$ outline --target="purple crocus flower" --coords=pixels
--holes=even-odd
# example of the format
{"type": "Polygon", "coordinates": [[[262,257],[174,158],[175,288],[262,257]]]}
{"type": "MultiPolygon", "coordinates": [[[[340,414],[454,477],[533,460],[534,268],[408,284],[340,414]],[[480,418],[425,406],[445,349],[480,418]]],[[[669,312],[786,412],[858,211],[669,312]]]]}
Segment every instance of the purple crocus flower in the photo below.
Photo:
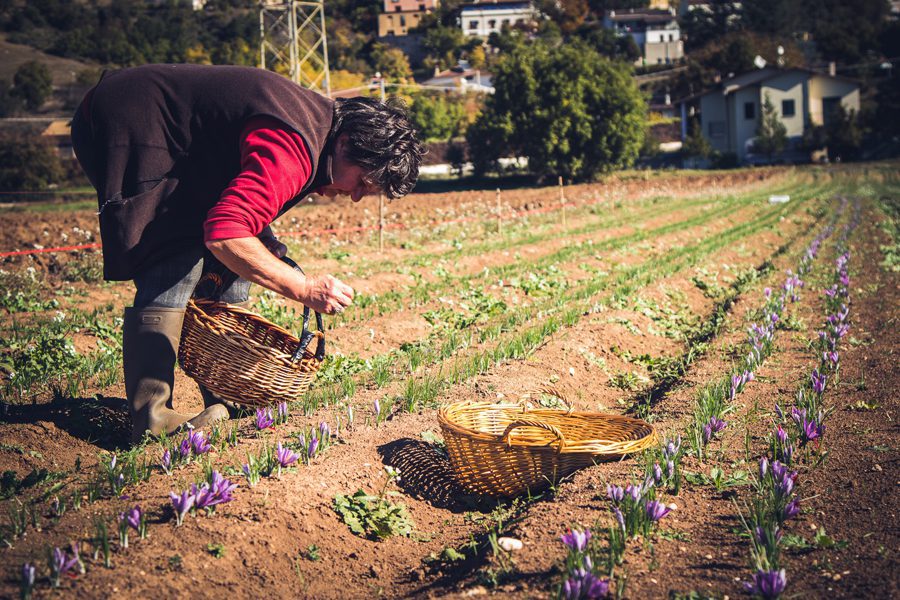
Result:
{"type": "Polygon", "coordinates": [[[375,399],[374,404],[374,410],[376,422],[379,420],[381,412],[381,408],[380,403],[378,399],[375,399]]]}
{"type": "Polygon", "coordinates": [[[324,440],[330,438],[331,432],[330,428],[327,423],[323,421],[320,423],[319,430],[319,435],[320,439],[324,440]]]}
{"type": "Polygon", "coordinates": [[[190,456],[192,448],[191,442],[188,438],[184,438],[186,439],[182,440],[179,446],[179,453],[182,459],[186,459],[190,456]]]}
{"type": "Polygon", "coordinates": [[[614,516],[621,529],[623,532],[626,530],[626,526],[624,516],[621,510],[617,507],[613,509],[614,516]]]}
{"type": "Polygon", "coordinates": [[[764,479],[768,471],[768,459],[765,457],[761,457],[759,460],[759,477],[761,482],[764,479]]]}
{"type": "Polygon", "coordinates": [[[139,505],[135,505],[132,509],[126,511],[123,515],[129,526],[136,531],[140,531],[143,514],[139,505]]]}
{"type": "Polygon", "coordinates": [[[315,434],[312,434],[309,442],[307,455],[309,459],[312,459],[315,455],[318,447],[319,441],[315,434]]]}
{"type": "Polygon", "coordinates": [[[727,425],[725,421],[716,417],[711,417],[708,423],[704,427],[703,433],[704,437],[704,441],[708,443],[715,435],[717,433],[725,429],[727,425]]]}
{"type": "Polygon", "coordinates": [[[189,438],[191,442],[191,446],[195,454],[199,456],[208,452],[212,448],[202,431],[196,430],[189,433],[189,438]]]}
{"type": "Polygon", "coordinates": [[[794,517],[800,512],[800,502],[799,498],[795,498],[795,499],[785,506],[782,515],[782,521],[785,521],[794,517]]]}
{"type": "Polygon", "coordinates": [[[773,546],[780,542],[783,535],[782,531],[776,524],[771,532],[767,529],[761,526],[754,527],[754,537],[759,546],[773,546]]]}
{"type": "Polygon", "coordinates": [[[298,459],[298,456],[290,449],[282,446],[282,442],[278,442],[275,453],[276,459],[281,467],[287,467],[298,459]]]}
{"type": "Polygon", "coordinates": [[[767,571],[759,570],[753,577],[753,582],[744,585],[749,593],[759,595],[765,600],[776,600],[784,592],[787,582],[785,571],[786,570],[782,569],[778,571],[767,571]]]}
{"type": "Polygon", "coordinates": [[[681,436],[680,433],[675,441],[667,440],[665,449],[664,453],[668,459],[673,459],[677,455],[680,450],[681,444],[681,436]]]}
{"type": "Polygon", "coordinates": [[[624,490],[625,494],[627,494],[631,497],[633,501],[637,502],[641,496],[641,486],[635,486],[629,483],[626,486],[624,490]]]}
{"type": "Polygon", "coordinates": [[[764,290],[764,294],[766,298],[770,298],[771,296],[772,291],[771,288],[767,287],[765,287],[764,290]]]}
{"type": "Polygon", "coordinates": [[[185,491],[179,496],[172,492],[169,494],[176,516],[176,526],[180,526],[182,523],[185,515],[193,508],[195,501],[195,496],[185,491]]]}
{"type": "Polygon", "coordinates": [[[621,503],[624,497],[624,490],[619,486],[608,484],[607,487],[607,496],[613,503],[617,505],[621,503]]]}
{"type": "Polygon", "coordinates": [[[288,406],[287,402],[282,402],[277,405],[277,412],[279,421],[283,422],[287,420],[288,414],[288,406]]]}
{"type": "Polygon", "coordinates": [[[653,468],[653,476],[654,480],[657,485],[661,484],[663,475],[662,470],[659,463],[654,463],[653,468]]]}
{"type": "Polygon", "coordinates": [[[51,571],[57,575],[62,575],[69,571],[74,565],[67,557],[66,553],[58,547],[55,547],[52,552],[51,559],[51,571]]]}
{"type": "Polygon", "coordinates": [[[784,429],[778,424],[775,434],[778,441],[781,446],[785,445],[788,441],[788,435],[784,429]]]}
{"type": "Polygon", "coordinates": [[[162,455],[161,464],[162,468],[166,474],[171,474],[172,468],[171,455],[169,449],[166,449],[162,455]]]}
{"type": "Polygon", "coordinates": [[[583,569],[576,569],[565,582],[562,589],[563,597],[567,600],[600,599],[608,597],[609,589],[609,581],[601,579],[590,572],[583,569]]]}
{"type": "Polygon", "coordinates": [[[671,509],[661,502],[653,500],[655,501],[648,501],[645,505],[645,510],[648,517],[651,521],[656,522],[667,515],[671,509]]]}
{"type": "Polygon", "coordinates": [[[29,590],[33,587],[35,579],[35,568],[32,564],[28,563],[24,563],[22,570],[22,580],[25,585],[29,590]]]}
{"type": "Polygon", "coordinates": [[[211,474],[209,483],[205,483],[198,489],[196,485],[192,485],[192,491],[195,495],[195,504],[198,509],[206,508],[234,500],[231,494],[238,484],[233,483],[214,470],[211,474]]]}
{"type": "Polygon", "coordinates": [[[269,408],[258,408],[256,411],[256,418],[255,422],[257,429],[261,431],[270,428],[274,426],[274,421],[271,409],[269,408]]]}
{"type": "Polygon", "coordinates": [[[826,376],[823,374],[819,374],[818,370],[814,369],[811,374],[811,380],[813,389],[816,393],[821,395],[824,391],[826,383],[826,376]]]}
{"type": "Polygon", "coordinates": [[[838,365],[839,359],[839,355],[837,351],[827,351],[823,353],[823,362],[830,363],[831,367],[834,368],[838,365]]]}
{"type": "Polygon", "coordinates": [[[591,533],[589,529],[582,530],[572,529],[568,532],[561,535],[561,541],[571,550],[577,552],[583,552],[587,547],[588,542],[591,538],[591,533]]]}
{"type": "Polygon", "coordinates": [[[673,461],[669,460],[668,462],[667,460],[667,476],[670,480],[674,477],[675,471],[675,466],[673,461]]]}

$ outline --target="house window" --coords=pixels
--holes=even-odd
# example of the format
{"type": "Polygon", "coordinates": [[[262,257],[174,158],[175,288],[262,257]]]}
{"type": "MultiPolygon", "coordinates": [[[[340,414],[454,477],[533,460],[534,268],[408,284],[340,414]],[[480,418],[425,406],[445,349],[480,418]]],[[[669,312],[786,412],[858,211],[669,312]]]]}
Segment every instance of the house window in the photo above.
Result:
{"type": "Polygon", "coordinates": [[[795,101],[791,99],[792,100],[782,100],[782,117],[791,117],[795,116],[795,101]]]}
{"type": "Polygon", "coordinates": [[[504,27],[508,27],[510,24],[510,20],[508,19],[503,19],[501,23],[501,26],[504,27]]]}
{"type": "Polygon", "coordinates": [[[745,102],[744,105],[744,118],[748,120],[752,120],[756,118],[755,109],[755,102],[745,102]]]}
{"type": "Polygon", "coordinates": [[[397,6],[396,8],[395,6],[395,12],[400,12],[402,11],[402,7],[401,6],[397,6]]]}
{"type": "Polygon", "coordinates": [[[423,12],[426,10],[424,4],[419,4],[419,10],[423,12]]]}
{"type": "Polygon", "coordinates": [[[473,20],[469,22],[469,29],[472,30],[477,30],[479,27],[479,21],[475,20],[473,20]]]}
{"type": "Polygon", "coordinates": [[[488,28],[491,29],[496,29],[496,20],[492,19],[488,21],[488,28]]]}
{"type": "Polygon", "coordinates": [[[400,18],[400,25],[401,27],[405,27],[406,25],[406,20],[404,15],[401,15],[400,18]]]}

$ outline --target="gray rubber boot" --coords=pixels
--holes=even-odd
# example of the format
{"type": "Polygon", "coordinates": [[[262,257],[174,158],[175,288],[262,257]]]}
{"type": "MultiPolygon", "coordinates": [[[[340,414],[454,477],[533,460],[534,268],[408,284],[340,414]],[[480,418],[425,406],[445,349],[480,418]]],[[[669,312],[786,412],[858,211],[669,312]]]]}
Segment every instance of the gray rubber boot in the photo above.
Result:
{"type": "Polygon", "coordinates": [[[151,307],[139,310],[130,307],[125,309],[123,332],[123,361],[126,391],[132,422],[132,443],[138,443],[148,429],[152,435],[174,432],[187,422],[197,429],[216,421],[228,418],[228,410],[222,405],[211,406],[194,417],[174,411],[172,396],[174,381],[174,369],[185,309],[151,307]]]}

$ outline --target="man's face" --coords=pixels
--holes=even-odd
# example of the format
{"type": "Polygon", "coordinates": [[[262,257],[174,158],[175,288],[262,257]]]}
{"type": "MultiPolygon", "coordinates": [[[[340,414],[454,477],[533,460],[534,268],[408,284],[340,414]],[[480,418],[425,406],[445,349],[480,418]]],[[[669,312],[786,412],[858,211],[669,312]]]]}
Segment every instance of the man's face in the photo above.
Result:
{"type": "Polygon", "coordinates": [[[346,141],[342,136],[336,143],[332,166],[333,183],[319,188],[316,192],[327,197],[332,198],[338,195],[348,195],[353,202],[359,202],[365,196],[378,194],[380,190],[377,185],[371,184],[366,181],[366,171],[349,160],[346,155],[346,141]]]}

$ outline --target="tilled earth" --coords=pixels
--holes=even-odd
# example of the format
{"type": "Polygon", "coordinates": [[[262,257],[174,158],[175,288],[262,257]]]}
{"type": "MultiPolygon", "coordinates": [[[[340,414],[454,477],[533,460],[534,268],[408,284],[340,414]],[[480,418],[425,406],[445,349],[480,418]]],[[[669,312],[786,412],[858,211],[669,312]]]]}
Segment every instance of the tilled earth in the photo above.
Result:
{"type": "MultiPolygon", "coordinates": [[[[39,391],[25,399],[7,399],[0,427],[0,468],[22,478],[36,468],[58,473],[58,478],[10,496],[7,509],[31,503],[39,519],[0,550],[3,565],[0,597],[15,596],[23,562],[38,564],[37,595],[49,595],[47,549],[80,541],[87,573],[62,580],[61,593],[86,597],[285,596],[318,598],[511,596],[552,598],[560,585],[564,552],[558,536],[572,526],[608,527],[611,521],[605,483],[623,484],[644,467],[637,457],[586,468],[535,498],[503,503],[470,497],[455,483],[444,455],[429,441],[440,436],[435,405],[461,400],[519,401],[543,385],[554,385],[579,409],[623,414],[653,390],[652,375],[634,356],[680,357],[686,350],[676,314],[694,324],[710,319],[722,291],[749,268],[761,273],[730,305],[725,323],[682,377],[655,396],[649,417],[662,436],[685,432],[697,390],[730,369],[766,287],[777,289],[839,204],[834,195],[855,190],[861,173],[749,170],[725,175],[665,175],[569,187],[565,229],[559,211],[537,212],[560,202],[557,188],[503,191],[501,212],[536,211],[505,222],[497,234],[494,191],[414,196],[388,206],[384,253],[372,231],[283,236],[308,272],[332,272],[375,301],[349,310],[328,326],[329,352],[374,360],[402,347],[450,336],[449,315],[473,310],[465,290],[478,289],[529,316],[500,334],[509,336],[553,318],[562,308],[582,310],[520,359],[505,359],[440,390],[435,401],[406,412],[398,400],[385,421],[374,427],[372,404],[404,397],[409,381],[441,376],[468,358],[496,347],[496,340],[478,338],[494,317],[479,319],[457,333],[475,333],[447,359],[415,368],[395,363],[387,384],[378,388],[363,372],[350,398],[307,415],[296,405],[288,423],[259,434],[248,417],[239,421],[238,446],[217,448],[209,459],[214,469],[238,468],[265,443],[294,440],[303,426],[342,420],[346,425],[323,455],[250,488],[241,477],[233,501],[176,527],[167,495],[203,478],[199,462],[127,487],[122,498],[105,497],[54,518],[51,499],[71,494],[95,476],[99,457],[124,448],[129,426],[122,384],[89,388],[76,398],[39,391]],[[387,487],[415,521],[414,535],[377,541],[354,536],[332,507],[335,495],[383,489],[386,464],[401,471],[401,480],[387,487]],[[97,518],[114,525],[117,514],[136,503],[149,514],[149,537],[122,549],[114,540],[111,569],[90,554],[97,518]],[[637,284],[624,299],[612,284],[581,296],[578,291],[606,274],[637,284]],[[496,556],[488,539],[490,530],[522,541],[522,549],[496,556]],[[787,206],[769,206],[767,196],[788,190],[794,198],[787,206]],[[356,407],[354,426],[346,428],[347,403],[356,407]],[[395,306],[387,300],[398,289],[403,299],[395,306]]],[[[785,559],[791,597],[897,597],[897,510],[890,500],[900,480],[897,461],[897,273],[882,269],[880,245],[888,243],[872,195],[864,195],[862,223],[851,239],[851,332],[841,346],[841,382],[828,390],[827,460],[820,468],[804,469],[798,482],[804,510],[787,531],[808,540],[823,526],[836,545],[789,550],[785,559]]],[[[737,512],[749,500],[749,488],[685,484],[680,494],[666,499],[677,506],[650,539],[630,541],[624,564],[616,571],[628,598],[739,596],[750,574],[748,545],[737,512]]],[[[778,332],[777,347],[736,402],[727,427],[705,464],[685,457],[688,472],[752,470],[764,447],[775,401],[786,405],[818,359],[809,343],[825,317],[822,294],[835,258],[834,238],[825,242],[798,301],[787,308],[798,327],[778,332]]],[[[47,294],[70,288],[59,310],[102,310],[114,316],[129,302],[130,285],[65,281],[66,264],[79,265],[98,256],[66,253],[8,258],[4,270],[33,268],[44,277],[47,294]]],[[[86,212],[4,213],[0,250],[48,247],[92,239],[93,216],[86,212]]],[[[306,230],[368,228],[377,225],[377,203],[304,205],[275,225],[282,234],[306,230]]],[[[201,406],[195,384],[180,371],[176,373],[177,408],[187,411],[201,406]]],[[[10,322],[53,317],[53,311],[5,314],[10,322]]],[[[78,351],[90,351],[97,339],[82,330],[73,337],[78,351]]],[[[148,442],[145,455],[155,464],[162,452],[158,443],[148,442]]]]}

